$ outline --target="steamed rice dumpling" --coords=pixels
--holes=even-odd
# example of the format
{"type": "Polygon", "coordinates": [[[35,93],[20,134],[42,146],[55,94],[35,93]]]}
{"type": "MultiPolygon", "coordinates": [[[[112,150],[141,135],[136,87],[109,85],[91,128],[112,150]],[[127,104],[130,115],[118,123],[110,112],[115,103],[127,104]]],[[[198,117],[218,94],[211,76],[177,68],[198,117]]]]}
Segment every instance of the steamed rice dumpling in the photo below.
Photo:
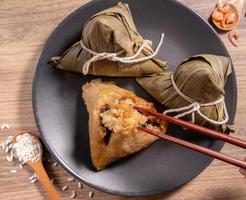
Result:
{"type": "Polygon", "coordinates": [[[121,58],[130,57],[136,54],[142,45],[144,48],[138,53],[136,58],[143,58],[151,56],[154,52],[150,45],[150,42],[146,42],[138,32],[136,28],[129,8],[127,4],[119,3],[117,6],[110,8],[98,13],[91,17],[84,27],[81,40],[72,45],[72,46],[59,57],[54,57],[50,60],[56,64],[57,68],[68,71],[94,75],[111,76],[139,76],[154,73],[160,73],[166,68],[167,62],[159,60],[155,57],[142,62],[132,63],[124,63],[107,59],[108,55],[102,54],[105,53],[114,53],[121,58]],[[85,64],[89,64],[86,69],[84,69],[85,64]],[[101,55],[94,55],[100,53],[102,53],[101,55]],[[90,59],[90,63],[86,63],[89,61],[90,59]]]}
{"type": "Polygon", "coordinates": [[[89,132],[91,155],[91,159],[94,166],[97,170],[101,170],[114,161],[139,151],[147,147],[159,138],[143,132],[137,129],[141,124],[151,130],[162,133],[166,132],[167,123],[143,114],[134,109],[133,106],[137,105],[150,110],[155,111],[154,104],[138,97],[133,93],[121,88],[111,82],[104,82],[98,79],[96,79],[82,86],[82,95],[86,105],[89,116],[89,132]]]}
{"type": "Polygon", "coordinates": [[[226,57],[206,54],[194,56],[182,62],[178,67],[175,72],[165,72],[141,78],[137,78],[137,82],[149,93],[154,97],[162,104],[169,109],[165,112],[175,114],[177,118],[182,117],[186,117],[186,119],[193,121],[198,124],[208,126],[212,128],[217,128],[226,123],[228,119],[228,117],[224,101],[224,97],[225,93],[224,88],[227,78],[231,73],[231,63],[230,59],[226,57]]]}

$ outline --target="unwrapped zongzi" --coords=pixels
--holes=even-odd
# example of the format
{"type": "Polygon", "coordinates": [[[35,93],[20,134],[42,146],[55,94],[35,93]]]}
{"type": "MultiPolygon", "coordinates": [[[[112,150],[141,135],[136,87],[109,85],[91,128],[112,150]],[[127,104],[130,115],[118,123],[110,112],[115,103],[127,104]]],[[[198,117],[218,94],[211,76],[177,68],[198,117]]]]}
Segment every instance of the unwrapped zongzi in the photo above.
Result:
{"type": "Polygon", "coordinates": [[[125,63],[125,62],[113,61],[107,58],[111,57],[113,52],[117,57],[127,60],[131,60],[131,57],[135,55],[134,59],[147,58],[154,54],[154,52],[150,45],[150,42],[143,40],[142,36],[138,32],[136,28],[129,8],[127,4],[119,3],[117,6],[110,8],[98,13],[91,17],[84,27],[81,40],[72,45],[72,46],[59,57],[54,57],[50,59],[56,64],[57,68],[68,71],[94,75],[111,76],[139,76],[154,73],[161,73],[166,67],[168,62],[160,60],[155,57],[153,57],[145,61],[125,63]],[[86,62],[90,61],[90,63],[86,62]]]}
{"type": "Polygon", "coordinates": [[[150,110],[155,111],[153,104],[144,100],[144,99],[138,97],[131,92],[121,88],[110,82],[103,82],[97,79],[85,84],[82,88],[83,92],[82,94],[89,114],[89,133],[92,162],[96,169],[100,170],[114,161],[139,151],[144,148],[145,148],[158,139],[157,137],[145,133],[137,129],[138,126],[142,125],[150,129],[159,133],[165,133],[167,125],[164,121],[160,121],[144,115],[134,109],[133,106],[137,105],[150,110]]]}

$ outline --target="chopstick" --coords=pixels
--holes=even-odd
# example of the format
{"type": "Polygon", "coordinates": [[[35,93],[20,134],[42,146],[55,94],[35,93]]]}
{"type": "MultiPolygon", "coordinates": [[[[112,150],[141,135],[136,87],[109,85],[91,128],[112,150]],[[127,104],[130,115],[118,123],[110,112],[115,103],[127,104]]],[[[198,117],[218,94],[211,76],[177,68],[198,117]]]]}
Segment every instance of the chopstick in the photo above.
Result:
{"type": "Polygon", "coordinates": [[[171,123],[187,128],[196,132],[197,133],[210,137],[215,139],[224,141],[242,148],[246,149],[246,141],[240,139],[229,135],[223,134],[214,130],[210,129],[194,124],[188,122],[180,119],[177,119],[168,115],[166,115],[156,112],[150,111],[152,110],[141,108],[143,107],[134,106],[133,108],[139,111],[156,117],[164,120],[171,123]]]}
{"type": "MultiPolygon", "coordinates": [[[[211,137],[215,139],[219,139],[230,143],[243,148],[245,149],[246,142],[240,139],[231,136],[225,135],[222,134],[213,130],[209,129],[178,119],[176,119],[170,116],[161,114],[141,107],[134,106],[134,110],[135,109],[148,115],[151,115],[167,121],[196,131],[204,135],[211,137]],[[221,135],[225,136],[227,137],[221,137],[221,135]]],[[[142,127],[138,127],[138,129],[147,133],[168,141],[188,148],[193,150],[207,155],[223,161],[241,168],[246,169],[246,162],[235,158],[216,151],[194,144],[166,134],[162,134],[158,133],[146,128],[142,127]]]]}
{"type": "Polygon", "coordinates": [[[155,136],[173,143],[183,146],[198,152],[202,153],[220,160],[236,166],[241,168],[246,169],[246,162],[229,156],[204,147],[188,142],[174,137],[166,134],[160,134],[149,129],[142,127],[138,127],[138,129],[147,133],[155,136]]]}

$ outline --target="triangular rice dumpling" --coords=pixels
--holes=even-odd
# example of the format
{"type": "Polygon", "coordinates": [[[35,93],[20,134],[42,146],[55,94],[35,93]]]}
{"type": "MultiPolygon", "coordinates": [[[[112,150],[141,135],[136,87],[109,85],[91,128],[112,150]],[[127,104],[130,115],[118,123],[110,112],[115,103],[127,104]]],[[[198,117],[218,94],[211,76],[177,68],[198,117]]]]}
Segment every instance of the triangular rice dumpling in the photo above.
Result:
{"type": "MultiPolygon", "coordinates": [[[[138,32],[136,28],[129,8],[127,4],[119,3],[118,5],[98,13],[91,17],[84,27],[82,35],[81,41],[85,47],[95,52],[101,53],[105,52],[110,53],[122,52],[117,56],[122,57],[126,57],[133,56],[138,50],[143,43],[143,38],[138,32]]],[[[149,74],[162,72],[167,66],[167,61],[161,61],[155,57],[147,61],[133,64],[129,64],[112,61],[105,59],[91,63],[88,74],[107,76],[139,76],[149,74]]],[[[80,40],[74,44],[59,57],[52,57],[50,61],[54,62],[57,68],[67,71],[83,73],[83,66],[93,55],[84,49],[81,45],[80,40]]],[[[149,56],[153,54],[153,50],[148,43],[137,57],[138,58],[149,56]]]]}
{"type": "MultiPolygon", "coordinates": [[[[227,78],[231,73],[231,61],[228,57],[205,54],[194,56],[182,62],[178,67],[174,73],[170,72],[166,72],[152,75],[141,78],[137,78],[137,82],[149,93],[158,100],[161,104],[170,109],[183,108],[181,107],[187,106],[191,103],[178,94],[173,85],[171,79],[171,75],[173,75],[173,79],[181,92],[192,99],[201,104],[213,102],[223,97],[225,93],[224,88],[227,78]]],[[[201,113],[212,120],[223,121],[225,115],[225,111],[223,103],[218,103],[217,105],[209,106],[205,106],[200,108],[201,113]]],[[[212,128],[219,127],[208,122],[208,121],[196,114],[195,117],[195,123],[202,125],[207,125],[212,128]]],[[[191,115],[187,115],[186,118],[191,121],[191,115]]]]}
{"type": "Polygon", "coordinates": [[[165,133],[166,129],[166,123],[152,117],[146,116],[134,109],[132,105],[137,105],[155,111],[154,105],[138,97],[131,92],[120,88],[111,82],[103,82],[98,79],[86,84],[82,87],[82,95],[86,105],[89,116],[89,133],[92,163],[97,170],[100,170],[117,159],[124,157],[140,150],[148,146],[156,140],[156,137],[148,134],[137,129],[137,127],[141,125],[157,132],[165,133]]]}

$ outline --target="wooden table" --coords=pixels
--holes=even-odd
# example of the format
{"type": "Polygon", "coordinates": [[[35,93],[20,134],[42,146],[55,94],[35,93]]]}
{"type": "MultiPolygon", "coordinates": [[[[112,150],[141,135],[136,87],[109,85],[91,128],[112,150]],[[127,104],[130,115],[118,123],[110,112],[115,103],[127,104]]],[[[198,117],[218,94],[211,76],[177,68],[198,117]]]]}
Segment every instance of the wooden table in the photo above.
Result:
{"type": "MultiPolygon", "coordinates": [[[[76,0],[64,1],[66,0],[39,1],[27,0],[23,1],[15,0],[1,0],[0,5],[0,124],[7,123],[11,125],[11,129],[5,131],[0,133],[0,141],[5,140],[8,135],[13,135],[16,130],[30,130],[37,131],[33,116],[31,100],[31,92],[32,82],[36,61],[43,46],[47,38],[60,21],[77,8],[87,1],[83,0],[76,0]]],[[[94,195],[94,199],[107,200],[125,200],[129,199],[134,200],[138,199],[169,200],[213,200],[217,199],[230,200],[246,200],[246,182],[238,172],[237,168],[215,160],[208,168],[192,181],[177,190],[168,193],[146,198],[130,198],[115,196],[100,192],[86,186],[81,190],[77,190],[76,182],[68,183],[67,179],[69,176],[60,166],[56,167],[51,163],[47,164],[49,175],[55,179],[55,184],[59,190],[65,185],[70,185],[69,191],[61,192],[64,199],[68,199],[74,187],[77,191],[78,199],[88,199],[88,191],[95,191],[94,195]]],[[[38,200],[47,199],[45,192],[39,183],[35,184],[31,184],[28,178],[31,174],[31,170],[27,168],[15,174],[10,173],[10,169],[17,169],[16,165],[7,162],[5,158],[5,153],[0,149],[0,200],[13,200],[22,199],[29,200],[38,200]]],[[[233,60],[237,76],[238,86],[238,105],[236,119],[236,136],[246,139],[246,120],[245,116],[246,108],[246,18],[244,17],[245,9],[244,7],[242,18],[237,29],[240,31],[240,39],[238,48],[233,47],[228,41],[226,33],[221,36],[231,55],[233,60]]],[[[215,0],[182,0],[181,2],[188,5],[200,14],[207,20],[216,2],[215,0]]],[[[223,152],[242,159],[246,156],[245,151],[230,145],[224,145],[223,152]]]]}

